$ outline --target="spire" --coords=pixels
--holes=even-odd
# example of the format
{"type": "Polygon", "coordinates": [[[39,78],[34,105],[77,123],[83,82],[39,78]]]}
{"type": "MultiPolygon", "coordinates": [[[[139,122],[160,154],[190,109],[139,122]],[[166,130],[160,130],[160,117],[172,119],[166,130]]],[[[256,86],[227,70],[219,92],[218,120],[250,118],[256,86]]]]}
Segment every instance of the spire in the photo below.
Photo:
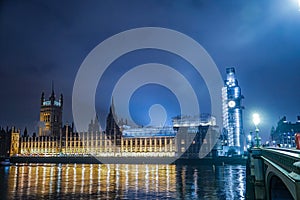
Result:
{"type": "Polygon", "coordinates": [[[59,102],[60,100],[60,106],[63,107],[63,94],[61,94],[60,97],[59,102]]]}
{"type": "Polygon", "coordinates": [[[54,86],[53,79],[52,81],[52,92],[50,97],[51,105],[53,105],[55,100],[54,86]]]}
{"type": "Polygon", "coordinates": [[[112,99],[110,108],[110,112],[115,116],[115,112],[114,101],[113,96],[112,99]]]}
{"type": "Polygon", "coordinates": [[[26,137],[28,136],[27,127],[25,127],[24,134],[23,136],[26,137]]]}
{"type": "Polygon", "coordinates": [[[44,92],[42,92],[41,97],[41,104],[42,106],[45,99],[44,96],[44,92]]]}
{"type": "Polygon", "coordinates": [[[52,86],[52,91],[51,96],[55,97],[54,96],[54,83],[52,79],[52,84],[51,88],[52,86]]]}
{"type": "Polygon", "coordinates": [[[237,78],[236,80],[235,73],[235,68],[233,67],[228,67],[230,68],[226,68],[226,72],[227,76],[225,83],[226,85],[230,87],[234,87],[234,86],[238,85],[237,78]]]}

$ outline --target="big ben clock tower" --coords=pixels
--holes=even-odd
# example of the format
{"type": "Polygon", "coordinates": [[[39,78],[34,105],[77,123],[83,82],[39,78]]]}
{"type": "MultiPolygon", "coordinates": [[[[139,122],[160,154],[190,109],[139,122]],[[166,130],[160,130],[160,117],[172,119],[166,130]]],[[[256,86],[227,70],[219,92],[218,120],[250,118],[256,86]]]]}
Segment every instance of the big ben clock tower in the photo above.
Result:
{"type": "Polygon", "coordinates": [[[223,120],[223,127],[226,132],[228,136],[228,146],[235,149],[236,153],[241,154],[243,151],[243,120],[242,111],[244,108],[242,104],[243,95],[241,93],[241,89],[238,83],[235,73],[235,69],[232,67],[226,69],[226,73],[227,77],[226,78],[224,87],[222,88],[223,120]]]}

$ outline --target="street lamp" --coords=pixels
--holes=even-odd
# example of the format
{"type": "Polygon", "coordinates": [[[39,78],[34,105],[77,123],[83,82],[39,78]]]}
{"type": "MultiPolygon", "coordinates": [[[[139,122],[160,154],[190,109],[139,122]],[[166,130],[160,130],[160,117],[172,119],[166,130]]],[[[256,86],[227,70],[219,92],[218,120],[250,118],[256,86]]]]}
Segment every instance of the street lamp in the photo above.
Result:
{"type": "Polygon", "coordinates": [[[252,137],[253,134],[251,130],[250,133],[248,136],[248,143],[250,148],[252,148],[254,146],[253,141],[253,135],[252,137]]]}
{"type": "Polygon", "coordinates": [[[249,149],[253,147],[252,140],[252,132],[250,132],[250,133],[247,137],[248,141],[247,142],[247,148],[249,149]]]}
{"type": "Polygon", "coordinates": [[[260,122],[260,118],[259,114],[255,113],[254,113],[252,117],[253,121],[254,124],[256,129],[255,130],[256,134],[255,138],[256,142],[256,147],[259,147],[260,146],[260,142],[261,138],[260,139],[258,132],[259,134],[259,131],[258,126],[260,122]]]}

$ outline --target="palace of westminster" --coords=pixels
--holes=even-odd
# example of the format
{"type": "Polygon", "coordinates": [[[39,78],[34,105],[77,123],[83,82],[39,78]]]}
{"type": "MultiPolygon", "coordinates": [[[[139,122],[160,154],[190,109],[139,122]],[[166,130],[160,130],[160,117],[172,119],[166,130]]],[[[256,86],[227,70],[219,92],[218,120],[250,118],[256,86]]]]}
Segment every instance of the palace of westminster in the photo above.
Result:
{"type": "Polygon", "coordinates": [[[50,98],[46,100],[43,92],[41,96],[40,107],[40,123],[38,135],[28,136],[26,131],[22,136],[20,130],[13,128],[6,131],[4,129],[0,130],[0,155],[11,156],[19,155],[26,156],[47,156],[70,155],[121,156],[128,156],[173,157],[179,154],[184,157],[198,157],[199,151],[201,145],[208,149],[212,149],[209,142],[204,139],[209,126],[214,126],[216,131],[217,127],[215,122],[215,118],[207,114],[199,117],[191,121],[191,118],[183,117],[178,117],[173,119],[173,127],[165,128],[150,127],[146,128],[134,128],[126,129],[122,126],[118,126],[114,118],[114,106],[112,101],[106,120],[106,127],[105,131],[101,131],[97,118],[91,121],[88,127],[88,131],[81,133],[76,132],[73,124],[62,124],[63,98],[62,93],[57,100],[53,88],[50,98]],[[188,124],[193,123],[193,128],[188,124]]]}

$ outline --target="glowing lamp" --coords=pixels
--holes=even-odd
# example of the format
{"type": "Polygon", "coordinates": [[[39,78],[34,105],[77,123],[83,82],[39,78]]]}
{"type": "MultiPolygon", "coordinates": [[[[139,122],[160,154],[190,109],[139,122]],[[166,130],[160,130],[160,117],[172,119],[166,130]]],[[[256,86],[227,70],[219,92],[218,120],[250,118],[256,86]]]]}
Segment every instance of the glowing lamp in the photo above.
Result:
{"type": "Polygon", "coordinates": [[[248,135],[248,141],[251,141],[252,140],[252,136],[250,135],[248,135]]]}
{"type": "Polygon", "coordinates": [[[260,122],[260,118],[259,114],[255,113],[254,113],[252,117],[253,117],[253,122],[256,127],[260,122]]]}

